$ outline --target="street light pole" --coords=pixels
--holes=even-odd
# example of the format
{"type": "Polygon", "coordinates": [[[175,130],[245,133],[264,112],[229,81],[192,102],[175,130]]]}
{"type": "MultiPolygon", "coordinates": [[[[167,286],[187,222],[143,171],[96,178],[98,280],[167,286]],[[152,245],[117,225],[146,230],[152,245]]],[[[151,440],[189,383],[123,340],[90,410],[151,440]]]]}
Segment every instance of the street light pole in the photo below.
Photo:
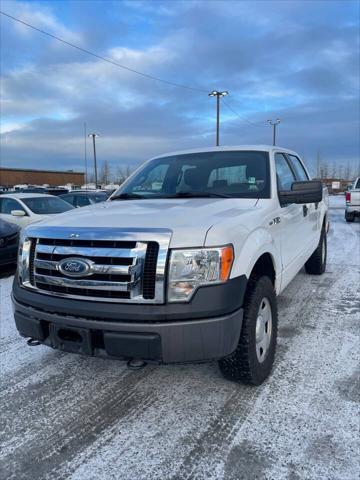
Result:
{"type": "Polygon", "coordinates": [[[229,94],[228,93],[227,91],[221,91],[223,92],[217,91],[213,91],[207,95],[210,95],[208,96],[216,97],[216,109],[217,107],[216,114],[216,146],[219,146],[220,142],[220,98],[229,94]]]}
{"type": "Polygon", "coordinates": [[[95,182],[95,189],[97,189],[98,180],[97,177],[97,164],[96,153],[96,149],[95,138],[99,136],[98,134],[92,133],[88,135],[88,137],[92,137],[93,143],[94,162],[94,166],[95,182]]]}
{"type": "Polygon", "coordinates": [[[280,119],[278,117],[274,122],[271,120],[270,119],[266,121],[272,126],[273,126],[273,146],[277,145],[276,144],[276,126],[280,123],[280,119]]]}
{"type": "Polygon", "coordinates": [[[86,126],[86,122],[84,122],[84,150],[85,168],[85,184],[87,187],[88,179],[87,160],[87,135],[86,126]]]}

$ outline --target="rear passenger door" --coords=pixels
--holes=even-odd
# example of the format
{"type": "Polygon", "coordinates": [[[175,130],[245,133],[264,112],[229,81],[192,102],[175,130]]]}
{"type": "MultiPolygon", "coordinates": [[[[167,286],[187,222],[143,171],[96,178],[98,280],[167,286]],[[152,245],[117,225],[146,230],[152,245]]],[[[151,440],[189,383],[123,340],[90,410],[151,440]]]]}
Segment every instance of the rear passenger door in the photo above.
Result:
{"type": "MultiPolygon", "coordinates": [[[[321,226],[320,223],[320,209],[318,208],[318,204],[313,203],[309,203],[302,206],[303,210],[303,214],[305,218],[305,231],[307,235],[306,241],[309,255],[311,255],[315,249],[318,243],[321,226]]],[[[310,180],[310,179],[301,161],[296,155],[288,154],[287,156],[289,160],[291,166],[293,170],[297,181],[306,181],[310,180]]]]}

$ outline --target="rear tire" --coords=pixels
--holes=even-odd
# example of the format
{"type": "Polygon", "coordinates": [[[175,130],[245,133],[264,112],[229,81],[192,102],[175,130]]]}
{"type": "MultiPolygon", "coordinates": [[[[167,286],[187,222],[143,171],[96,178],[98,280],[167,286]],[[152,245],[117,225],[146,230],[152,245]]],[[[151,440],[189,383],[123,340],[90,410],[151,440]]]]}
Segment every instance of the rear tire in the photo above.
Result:
{"type": "Polygon", "coordinates": [[[327,237],[325,228],[323,226],[321,233],[319,243],[316,249],[308,260],[305,264],[305,269],[308,274],[316,275],[320,275],[324,273],[326,268],[327,254],[327,237]]]}
{"type": "Polygon", "coordinates": [[[349,212],[345,212],[345,218],[346,222],[354,222],[354,213],[349,212]]]}
{"type": "Polygon", "coordinates": [[[221,371],[225,378],[234,381],[252,385],[261,385],[270,374],[274,361],[276,348],[277,328],[278,323],[277,312],[277,302],[274,287],[269,277],[265,276],[259,277],[254,276],[250,278],[245,297],[243,322],[241,334],[237,348],[232,354],[220,360],[219,365],[221,371]]]}

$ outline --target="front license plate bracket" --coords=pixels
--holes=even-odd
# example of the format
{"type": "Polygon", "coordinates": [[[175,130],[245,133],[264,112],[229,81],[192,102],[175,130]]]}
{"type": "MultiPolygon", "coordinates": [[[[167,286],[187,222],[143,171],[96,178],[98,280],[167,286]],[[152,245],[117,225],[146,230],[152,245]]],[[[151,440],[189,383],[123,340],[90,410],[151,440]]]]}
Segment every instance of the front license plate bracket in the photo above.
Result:
{"type": "Polygon", "coordinates": [[[49,330],[51,343],[52,347],[61,350],[74,353],[79,353],[87,355],[92,355],[93,353],[91,333],[90,330],[84,329],[80,329],[66,326],[50,324],[49,330]]]}

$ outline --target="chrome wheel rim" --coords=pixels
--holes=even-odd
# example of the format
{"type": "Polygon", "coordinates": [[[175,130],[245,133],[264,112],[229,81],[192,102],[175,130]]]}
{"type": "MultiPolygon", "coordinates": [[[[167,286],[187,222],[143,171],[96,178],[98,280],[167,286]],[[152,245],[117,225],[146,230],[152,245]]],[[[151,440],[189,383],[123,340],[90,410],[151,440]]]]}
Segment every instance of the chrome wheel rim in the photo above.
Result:
{"type": "Polygon", "coordinates": [[[258,361],[261,363],[265,360],[268,354],[272,335],[272,315],[271,306],[269,300],[265,297],[260,301],[260,306],[258,312],[256,323],[256,353],[258,361]]]}

